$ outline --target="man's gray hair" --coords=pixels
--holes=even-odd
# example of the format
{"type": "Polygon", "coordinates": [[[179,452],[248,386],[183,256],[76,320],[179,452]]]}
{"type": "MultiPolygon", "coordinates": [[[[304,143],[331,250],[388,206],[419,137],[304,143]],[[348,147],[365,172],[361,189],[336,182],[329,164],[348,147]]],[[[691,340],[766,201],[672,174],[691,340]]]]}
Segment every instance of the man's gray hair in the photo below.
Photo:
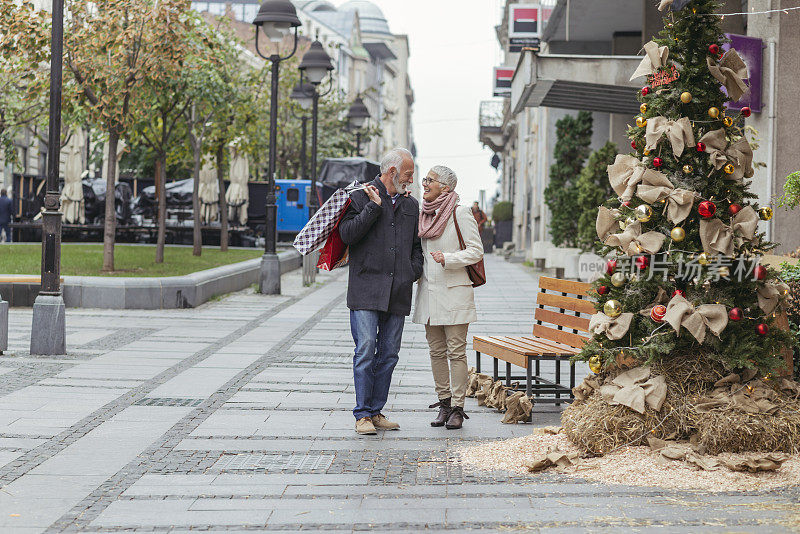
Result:
{"type": "Polygon", "coordinates": [[[412,153],[408,150],[400,146],[389,151],[383,158],[380,163],[380,170],[381,174],[386,174],[392,166],[394,167],[399,171],[404,158],[407,157],[413,159],[412,153]]]}
{"type": "Polygon", "coordinates": [[[456,173],[451,169],[445,166],[441,165],[436,165],[430,171],[437,175],[439,181],[444,185],[449,187],[450,191],[455,191],[458,181],[456,173]]]}

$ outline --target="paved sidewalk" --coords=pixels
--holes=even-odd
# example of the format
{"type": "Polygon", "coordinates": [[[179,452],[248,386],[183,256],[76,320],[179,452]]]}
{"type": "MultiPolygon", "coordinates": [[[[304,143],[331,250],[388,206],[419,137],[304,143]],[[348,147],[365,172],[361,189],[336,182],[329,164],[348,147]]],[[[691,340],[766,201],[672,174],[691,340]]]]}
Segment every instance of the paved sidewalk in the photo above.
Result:
{"type": "MultiPolygon", "coordinates": [[[[68,356],[57,359],[28,356],[31,310],[11,309],[10,355],[0,357],[0,533],[154,531],[158,532],[299,530],[460,531],[471,529],[576,532],[632,531],[641,532],[789,532],[797,524],[800,494],[797,490],[759,494],[725,494],[597,485],[551,473],[527,477],[462,470],[456,450],[470,443],[526,435],[532,425],[501,425],[501,415],[467,400],[470,418],[460,432],[431,428],[429,404],[435,401],[423,328],[408,321],[386,413],[403,426],[401,431],[362,437],[353,432],[352,342],[345,302],[346,272],[322,273],[317,288],[300,288],[300,272],[284,275],[282,296],[266,297],[243,291],[192,310],[138,311],[68,310],[68,356]]],[[[490,255],[487,259],[488,285],[476,290],[480,320],[470,334],[529,332],[536,295],[536,277],[527,269],[490,255]]],[[[534,425],[558,424],[560,407],[535,407],[534,425]]]]}

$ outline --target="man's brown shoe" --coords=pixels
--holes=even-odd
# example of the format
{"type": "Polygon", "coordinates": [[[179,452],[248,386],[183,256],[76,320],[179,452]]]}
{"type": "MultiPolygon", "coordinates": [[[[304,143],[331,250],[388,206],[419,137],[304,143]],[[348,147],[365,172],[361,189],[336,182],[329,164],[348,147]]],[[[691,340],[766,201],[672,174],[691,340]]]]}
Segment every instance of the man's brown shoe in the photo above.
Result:
{"type": "Polygon", "coordinates": [[[371,418],[369,417],[364,417],[356,421],[356,425],[355,428],[357,433],[363,435],[373,435],[377,434],[376,428],[371,418]]]}
{"type": "Polygon", "coordinates": [[[373,424],[375,428],[382,430],[399,430],[400,426],[399,424],[388,420],[384,415],[379,413],[371,418],[373,424]]]}

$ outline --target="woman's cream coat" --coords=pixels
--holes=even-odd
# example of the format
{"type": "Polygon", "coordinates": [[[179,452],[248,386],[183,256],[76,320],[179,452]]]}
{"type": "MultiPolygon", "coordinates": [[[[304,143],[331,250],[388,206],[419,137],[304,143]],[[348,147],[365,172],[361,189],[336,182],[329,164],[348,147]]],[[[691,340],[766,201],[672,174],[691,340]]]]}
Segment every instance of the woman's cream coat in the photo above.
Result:
{"type": "Polygon", "coordinates": [[[471,323],[477,320],[473,288],[465,267],[477,263],[483,256],[483,247],[477,223],[469,207],[457,206],[456,211],[460,230],[467,249],[461,250],[452,216],[450,217],[442,235],[433,239],[422,239],[422,247],[424,255],[424,269],[417,288],[413,323],[436,325],[451,325],[471,323]],[[445,266],[434,261],[430,253],[436,251],[444,252],[445,266]]]}

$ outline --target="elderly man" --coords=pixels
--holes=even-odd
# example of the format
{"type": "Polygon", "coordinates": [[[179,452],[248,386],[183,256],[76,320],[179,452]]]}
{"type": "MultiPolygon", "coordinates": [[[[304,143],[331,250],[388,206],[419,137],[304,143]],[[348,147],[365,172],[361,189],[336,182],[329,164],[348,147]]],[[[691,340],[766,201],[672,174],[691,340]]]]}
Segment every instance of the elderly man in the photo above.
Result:
{"type": "Polygon", "coordinates": [[[388,420],[381,412],[387,401],[393,371],[397,363],[405,319],[410,314],[413,283],[420,278],[423,267],[423,257],[418,230],[419,202],[408,194],[408,187],[412,184],[415,167],[412,154],[407,149],[395,148],[385,155],[380,166],[381,174],[362,190],[351,195],[351,203],[338,227],[343,242],[349,246],[349,281],[347,304],[350,310],[351,331],[355,344],[353,365],[356,399],[356,406],[353,411],[356,421],[356,432],[360,434],[376,434],[376,429],[389,430],[399,429],[399,425],[388,420]]]}

